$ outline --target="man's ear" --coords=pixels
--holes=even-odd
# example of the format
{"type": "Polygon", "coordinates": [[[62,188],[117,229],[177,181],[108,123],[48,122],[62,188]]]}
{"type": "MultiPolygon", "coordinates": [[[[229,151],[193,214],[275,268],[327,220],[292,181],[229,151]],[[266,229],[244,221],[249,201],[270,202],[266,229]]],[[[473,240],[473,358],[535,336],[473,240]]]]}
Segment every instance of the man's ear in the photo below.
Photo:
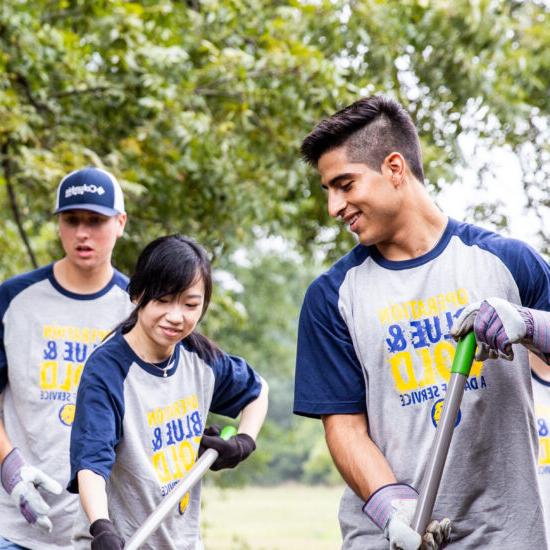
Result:
{"type": "Polygon", "coordinates": [[[382,173],[391,180],[395,187],[401,184],[404,179],[406,171],[406,162],[403,156],[397,152],[391,152],[384,160],[382,166],[382,173]]]}
{"type": "Polygon", "coordinates": [[[127,214],[125,213],[121,213],[117,215],[117,238],[122,236],[123,234],[127,219],[127,214]]]}

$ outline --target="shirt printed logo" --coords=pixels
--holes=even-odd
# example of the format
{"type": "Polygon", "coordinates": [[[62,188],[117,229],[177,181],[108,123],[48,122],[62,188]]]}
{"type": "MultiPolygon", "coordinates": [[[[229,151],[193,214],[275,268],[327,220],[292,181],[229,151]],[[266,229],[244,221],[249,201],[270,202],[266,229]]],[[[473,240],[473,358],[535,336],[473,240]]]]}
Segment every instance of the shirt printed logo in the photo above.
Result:
{"type": "Polygon", "coordinates": [[[541,475],[550,476],[550,407],[539,404],[535,404],[536,422],[539,439],[538,474],[541,475]]]}
{"type": "Polygon", "coordinates": [[[75,404],[71,403],[67,403],[62,406],[59,411],[59,418],[62,423],[67,426],[71,426],[73,423],[75,415],[75,404]]]}
{"type": "MultiPolygon", "coordinates": [[[[389,369],[402,407],[414,406],[430,401],[434,402],[431,411],[431,420],[436,426],[440,412],[436,404],[444,399],[450,377],[450,371],[456,348],[450,333],[454,321],[469,302],[469,294],[464,287],[444,293],[440,293],[422,300],[413,300],[409,302],[392,304],[377,311],[378,317],[386,333],[385,343],[388,354],[389,369]]],[[[482,374],[483,362],[474,361],[464,390],[481,390],[487,386],[485,378],[482,374]]]]}
{"type": "Polygon", "coordinates": [[[84,363],[92,351],[104,338],[108,334],[108,330],[84,327],[45,325],[42,330],[43,341],[38,383],[40,390],[40,401],[60,401],[66,403],[59,408],[58,419],[64,426],[71,426],[74,418],[74,402],[84,363]]]}
{"type": "MultiPolygon", "coordinates": [[[[204,426],[199,409],[199,401],[196,393],[176,401],[165,407],[160,407],[146,412],[147,424],[150,430],[151,460],[161,487],[162,496],[168,494],[193,466],[196,460],[198,449],[204,426]]],[[[184,496],[179,506],[180,514],[184,512],[189,499],[184,496]]]]}
{"type": "MultiPolygon", "coordinates": [[[[435,428],[439,423],[443,409],[445,399],[439,399],[433,404],[431,411],[431,418],[435,428]]],[[[455,428],[460,423],[462,416],[460,408],[457,413],[457,417],[455,423],[455,428]]]]}
{"type": "Polygon", "coordinates": [[[189,504],[190,497],[190,493],[188,491],[184,496],[179,502],[178,509],[179,515],[183,515],[189,504]]]}

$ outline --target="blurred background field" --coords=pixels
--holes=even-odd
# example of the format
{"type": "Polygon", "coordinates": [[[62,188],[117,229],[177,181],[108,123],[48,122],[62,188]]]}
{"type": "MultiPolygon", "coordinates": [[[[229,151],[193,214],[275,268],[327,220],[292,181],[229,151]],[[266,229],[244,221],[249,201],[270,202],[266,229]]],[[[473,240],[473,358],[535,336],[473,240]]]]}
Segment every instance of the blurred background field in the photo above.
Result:
{"type": "Polygon", "coordinates": [[[308,486],[300,484],[286,484],[275,487],[261,487],[223,488],[208,486],[203,488],[202,532],[206,550],[335,550],[340,547],[340,534],[337,519],[338,503],[343,490],[343,486],[308,486]]]}

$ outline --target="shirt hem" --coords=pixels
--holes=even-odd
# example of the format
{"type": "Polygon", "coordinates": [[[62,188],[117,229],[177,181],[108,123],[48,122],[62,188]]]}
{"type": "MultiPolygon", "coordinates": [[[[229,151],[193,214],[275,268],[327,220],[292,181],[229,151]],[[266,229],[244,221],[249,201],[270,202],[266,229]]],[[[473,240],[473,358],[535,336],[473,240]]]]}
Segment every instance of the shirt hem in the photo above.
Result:
{"type": "Polygon", "coordinates": [[[323,415],[340,414],[351,414],[366,413],[366,409],[364,403],[334,404],[312,404],[296,403],[292,412],[296,415],[312,418],[319,418],[323,415]]]}

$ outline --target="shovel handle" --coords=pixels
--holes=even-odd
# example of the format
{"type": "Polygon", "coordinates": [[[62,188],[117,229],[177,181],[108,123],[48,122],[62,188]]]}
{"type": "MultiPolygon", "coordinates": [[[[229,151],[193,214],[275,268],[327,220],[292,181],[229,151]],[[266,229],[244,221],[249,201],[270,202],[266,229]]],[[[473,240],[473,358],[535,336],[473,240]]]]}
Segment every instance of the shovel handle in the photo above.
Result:
{"type": "Polygon", "coordinates": [[[471,332],[459,340],[451,369],[451,376],[440,419],[438,423],[432,450],[419,495],[415,512],[411,526],[414,530],[423,535],[431,518],[444,467],[448,453],[454,429],[457,416],[463,396],[465,383],[469,375],[474,358],[476,346],[475,334],[471,332]]]}
{"type": "MultiPolygon", "coordinates": [[[[215,449],[208,448],[201,456],[183,478],[161,502],[157,508],[152,512],[141,526],[134,534],[125,546],[125,550],[137,550],[160,525],[168,513],[174,509],[189,490],[206,474],[210,467],[218,457],[218,453],[215,449]]],[[[219,435],[224,439],[228,440],[238,432],[234,426],[225,426],[219,435]]]]}

